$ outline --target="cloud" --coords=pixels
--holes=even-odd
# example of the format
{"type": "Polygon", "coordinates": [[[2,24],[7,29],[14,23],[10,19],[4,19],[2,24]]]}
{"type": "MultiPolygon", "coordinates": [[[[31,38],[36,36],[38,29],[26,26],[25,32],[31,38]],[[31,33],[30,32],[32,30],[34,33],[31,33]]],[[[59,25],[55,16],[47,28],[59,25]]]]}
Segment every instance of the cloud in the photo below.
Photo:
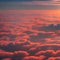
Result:
{"type": "Polygon", "coordinates": [[[41,60],[45,59],[43,60],[48,60],[48,59],[50,60],[54,58],[59,59],[60,53],[60,23],[59,25],[60,21],[58,20],[56,20],[60,18],[59,10],[48,10],[50,11],[46,10],[3,10],[5,11],[1,10],[3,11],[0,10],[0,15],[2,15],[2,18],[0,19],[4,19],[4,18],[8,20],[8,23],[3,21],[0,22],[0,29],[1,27],[0,32],[0,59],[5,60],[30,60],[32,59],[37,60],[41,60]],[[9,21],[9,18],[7,18],[7,16],[10,17],[11,19],[11,20],[17,18],[22,18],[20,19],[24,21],[23,22],[19,22],[18,20],[18,24],[16,21],[14,22],[9,21]],[[57,23],[54,21],[58,21],[57,23]],[[22,13],[22,17],[21,15],[22,13]],[[49,13],[46,13],[47,12],[49,13]],[[12,18],[11,17],[12,15],[12,18]]]}
{"type": "Polygon", "coordinates": [[[34,0],[26,1],[24,0],[23,2],[19,1],[21,2],[16,1],[18,2],[7,2],[9,3],[5,2],[1,2],[0,5],[0,9],[60,9],[60,2],[55,0],[34,0]]]}

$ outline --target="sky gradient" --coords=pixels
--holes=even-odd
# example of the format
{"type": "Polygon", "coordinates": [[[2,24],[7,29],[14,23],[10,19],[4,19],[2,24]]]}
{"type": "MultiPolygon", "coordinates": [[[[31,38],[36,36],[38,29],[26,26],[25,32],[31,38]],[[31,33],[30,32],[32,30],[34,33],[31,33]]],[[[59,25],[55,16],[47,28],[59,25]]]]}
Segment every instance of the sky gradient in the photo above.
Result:
{"type": "Polygon", "coordinates": [[[57,9],[55,10],[60,9],[60,1],[58,0],[0,0],[0,9],[45,9],[50,10],[48,9],[52,10],[50,9],[57,9]]]}

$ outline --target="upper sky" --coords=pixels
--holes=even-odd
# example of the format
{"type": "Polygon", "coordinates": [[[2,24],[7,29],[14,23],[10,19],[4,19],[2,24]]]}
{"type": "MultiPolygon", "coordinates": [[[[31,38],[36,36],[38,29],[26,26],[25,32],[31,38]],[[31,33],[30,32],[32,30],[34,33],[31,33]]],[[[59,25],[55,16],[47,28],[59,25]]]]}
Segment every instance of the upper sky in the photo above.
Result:
{"type": "Polygon", "coordinates": [[[19,2],[23,1],[25,2],[26,1],[60,1],[60,0],[0,0],[0,2],[3,1],[1,2],[13,1],[21,1],[19,2]]]}
{"type": "Polygon", "coordinates": [[[0,9],[60,9],[60,0],[0,0],[0,9]]]}

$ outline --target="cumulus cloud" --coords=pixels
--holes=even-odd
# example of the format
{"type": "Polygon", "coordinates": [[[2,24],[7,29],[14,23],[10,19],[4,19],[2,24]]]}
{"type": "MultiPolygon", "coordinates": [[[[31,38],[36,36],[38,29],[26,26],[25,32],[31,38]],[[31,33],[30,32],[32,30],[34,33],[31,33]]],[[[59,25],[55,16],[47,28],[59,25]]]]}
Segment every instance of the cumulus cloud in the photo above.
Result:
{"type": "Polygon", "coordinates": [[[44,60],[42,59],[47,60],[56,59],[60,59],[59,57],[60,55],[60,22],[59,17],[60,19],[59,9],[58,12],[54,10],[49,10],[51,11],[45,10],[12,10],[14,11],[10,10],[3,10],[5,11],[1,11],[0,14],[1,15],[2,13],[2,17],[6,17],[4,18],[0,18],[3,19],[3,22],[1,19],[0,24],[0,59],[5,60],[32,60],[30,59],[35,60],[44,60]],[[11,18],[11,20],[16,18],[22,18],[20,19],[24,21],[23,22],[19,22],[18,20],[18,24],[15,20],[15,22],[12,22],[8,20],[9,18],[11,18]],[[6,21],[5,23],[4,20],[5,19],[7,19],[6,21]],[[9,21],[8,22],[7,24],[7,20],[9,21]],[[54,20],[57,19],[59,20],[54,20]],[[57,23],[55,22],[58,21],[57,23]],[[22,13],[22,17],[21,15],[22,13]],[[46,13],[47,12],[49,13],[46,13]],[[51,13],[52,12],[54,13],[51,13]],[[7,17],[8,15],[8,18],[7,17]],[[12,15],[12,18],[11,17],[12,15]],[[17,17],[18,16],[20,17],[17,17]]]}

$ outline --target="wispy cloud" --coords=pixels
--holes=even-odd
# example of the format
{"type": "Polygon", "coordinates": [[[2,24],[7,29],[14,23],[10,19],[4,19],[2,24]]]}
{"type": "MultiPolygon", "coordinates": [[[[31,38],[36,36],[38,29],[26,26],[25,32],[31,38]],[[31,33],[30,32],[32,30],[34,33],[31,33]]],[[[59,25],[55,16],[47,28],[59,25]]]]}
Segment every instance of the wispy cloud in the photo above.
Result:
{"type": "Polygon", "coordinates": [[[51,1],[45,1],[47,2],[43,1],[33,1],[29,2],[4,2],[0,3],[0,9],[49,9],[47,10],[52,9],[60,9],[60,2],[53,1],[55,2],[51,1]]]}
{"type": "Polygon", "coordinates": [[[58,0],[8,0],[10,1],[4,0],[6,1],[2,0],[2,3],[0,0],[0,9],[60,9],[60,1],[58,0]],[[13,2],[12,3],[12,1],[13,1],[13,2]]]}

